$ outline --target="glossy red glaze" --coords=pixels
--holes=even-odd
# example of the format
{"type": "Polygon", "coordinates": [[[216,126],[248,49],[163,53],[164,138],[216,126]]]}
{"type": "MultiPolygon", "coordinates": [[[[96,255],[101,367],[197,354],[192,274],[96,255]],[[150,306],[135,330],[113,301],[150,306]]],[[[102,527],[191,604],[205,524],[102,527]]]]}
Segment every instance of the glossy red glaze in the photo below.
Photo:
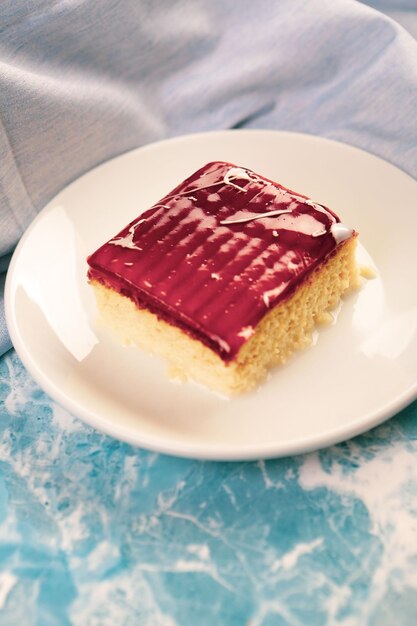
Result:
{"type": "Polygon", "coordinates": [[[142,214],[89,257],[89,278],[100,282],[131,298],[139,307],[149,309],[163,319],[181,328],[214,350],[226,361],[232,360],[268,311],[289,296],[311,272],[334,252],[337,246],[329,228],[340,219],[322,205],[308,204],[305,197],[248,170],[223,162],[214,162],[206,165],[179,185],[156,205],[142,214]],[[233,224],[222,221],[249,217],[255,219],[233,224]],[[263,213],[283,210],[287,213],[263,218],[263,213]]]}

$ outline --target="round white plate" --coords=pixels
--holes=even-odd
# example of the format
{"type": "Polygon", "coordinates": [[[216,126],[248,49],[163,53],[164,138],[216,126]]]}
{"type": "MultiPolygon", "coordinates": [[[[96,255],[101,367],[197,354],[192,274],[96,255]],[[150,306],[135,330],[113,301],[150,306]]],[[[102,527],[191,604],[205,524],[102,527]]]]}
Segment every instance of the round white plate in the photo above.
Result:
{"type": "Polygon", "coordinates": [[[123,155],[87,173],[56,196],[32,223],[18,246],[10,267],[6,288],[6,315],[13,343],[25,366],[45,391],[60,404],[95,427],[115,437],[143,447],[182,456],[212,459],[253,459],[300,453],[349,438],[385,420],[417,396],[417,265],[415,261],[417,222],[417,182],[391,165],[356,148],[316,137],[284,132],[240,130],[186,136],[150,145],[123,155]],[[159,359],[132,348],[125,348],[97,327],[94,297],[86,281],[86,256],[200,166],[212,160],[225,160],[251,168],[331,207],[360,232],[362,262],[377,269],[377,277],[344,301],[335,324],[319,331],[315,345],[274,370],[269,379],[254,392],[229,400],[192,383],[180,384],[168,381],[165,365],[159,359]]]}

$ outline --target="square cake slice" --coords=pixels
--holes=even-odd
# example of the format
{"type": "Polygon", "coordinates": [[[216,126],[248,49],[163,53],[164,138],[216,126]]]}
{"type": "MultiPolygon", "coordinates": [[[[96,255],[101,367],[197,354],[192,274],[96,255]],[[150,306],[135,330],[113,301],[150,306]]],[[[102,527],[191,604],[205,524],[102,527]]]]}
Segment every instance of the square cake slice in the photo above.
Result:
{"type": "Polygon", "coordinates": [[[356,232],[342,224],[333,211],[250,170],[227,162],[211,162],[197,171],[137,218],[90,256],[88,278],[95,292],[102,321],[115,330],[124,343],[133,344],[163,357],[174,371],[226,394],[241,392],[255,386],[273,365],[284,362],[295,351],[309,345],[314,326],[325,318],[347,290],[357,286],[358,274],[355,258],[356,232]]]}

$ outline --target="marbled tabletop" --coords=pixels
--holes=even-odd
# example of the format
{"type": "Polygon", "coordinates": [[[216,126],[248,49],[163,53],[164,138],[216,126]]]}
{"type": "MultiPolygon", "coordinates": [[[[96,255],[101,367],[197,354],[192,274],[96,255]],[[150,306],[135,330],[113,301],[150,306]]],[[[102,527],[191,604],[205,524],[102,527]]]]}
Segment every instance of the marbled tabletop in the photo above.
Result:
{"type": "Polygon", "coordinates": [[[327,450],[296,457],[263,462],[221,463],[189,461],[140,450],[98,433],[53,403],[35,384],[13,351],[0,359],[0,622],[1,626],[412,626],[417,622],[417,403],[375,430],[327,450]]]}

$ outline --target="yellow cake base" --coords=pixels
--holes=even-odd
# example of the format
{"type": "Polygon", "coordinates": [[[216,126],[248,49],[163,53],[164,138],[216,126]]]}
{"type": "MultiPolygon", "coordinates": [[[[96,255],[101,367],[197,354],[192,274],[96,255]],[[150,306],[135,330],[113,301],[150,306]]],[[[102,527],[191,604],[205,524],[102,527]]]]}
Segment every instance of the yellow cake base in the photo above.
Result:
{"type": "Polygon", "coordinates": [[[291,297],[271,310],[259,324],[252,336],[241,349],[236,359],[230,363],[226,363],[213,351],[178,328],[158,319],[153,313],[139,308],[129,299],[95,281],[90,282],[94,289],[102,323],[113,330],[124,344],[131,344],[160,356],[168,362],[171,373],[186,380],[190,378],[205,385],[214,390],[230,395],[251,389],[264,378],[271,367],[286,361],[291,354],[311,344],[313,331],[316,325],[328,321],[330,311],[338,305],[343,294],[358,286],[359,274],[355,259],[356,238],[353,238],[340,246],[337,252],[323,265],[314,272],[291,297]]]}

